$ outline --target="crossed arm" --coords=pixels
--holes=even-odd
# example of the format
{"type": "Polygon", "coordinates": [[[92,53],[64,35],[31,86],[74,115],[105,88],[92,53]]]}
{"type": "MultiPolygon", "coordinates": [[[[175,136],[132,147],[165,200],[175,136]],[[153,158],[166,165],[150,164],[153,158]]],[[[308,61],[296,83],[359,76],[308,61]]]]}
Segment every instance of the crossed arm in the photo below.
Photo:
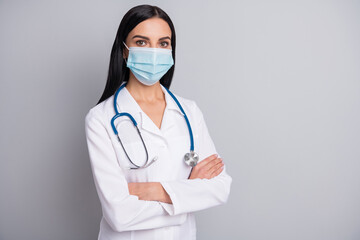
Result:
{"type": "MultiPolygon", "coordinates": [[[[132,183],[128,183],[128,186],[130,195],[134,195],[139,197],[139,200],[157,201],[172,204],[172,201],[169,195],[164,188],[160,182],[134,182],[132,183]]],[[[218,158],[217,154],[213,154],[197,164],[192,170],[189,179],[194,179],[198,178],[202,179],[207,178],[205,179],[210,179],[218,175],[222,172],[224,164],[221,158],[218,158]]]]}
{"type": "MultiPolygon", "coordinates": [[[[188,179],[182,179],[170,181],[129,183],[126,180],[122,169],[118,166],[117,157],[112,146],[109,133],[107,130],[107,123],[102,117],[102,113],[97,110],[92,110],[87,115],[85,119],[86,135],[92,171],[96,188],[102,207],[103,216],[112,229],[116,232],[135,230],[148,229],[181,224],[186,221],[187,213],[201,210],[219,205],[225,203],[229,195],[232,179],[226,172],[226,167],[221,168],[221,160],[213,155],[200,161],[193,169],[191,174],[188,179]]],[[[208,156],[216,152],[215,147],[210,137],[203,118],[198,126],[199,130],[199,155],[204,156],[208,156]]]]}

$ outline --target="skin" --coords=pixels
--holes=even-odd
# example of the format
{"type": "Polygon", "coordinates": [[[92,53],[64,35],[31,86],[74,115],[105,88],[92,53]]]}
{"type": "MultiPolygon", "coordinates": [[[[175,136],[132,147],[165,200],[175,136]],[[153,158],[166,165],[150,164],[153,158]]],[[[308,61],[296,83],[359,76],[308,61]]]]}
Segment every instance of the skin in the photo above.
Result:
{"type": "MultiPolygon", "coordinates": [[[[166,105],[165,96],[161,88],[159,81],[151,86],[144,85],[135,78],[131,71],[126,88],[141,108],[149,117],[160,130],[164,112],[166,105]]],[[[162,18],[150,18],[138,24],[128,35],[125,42],[128,47],[146,47],[171,49],[171,30],[168,24],[162,18]]],[[[159,182],[134,182],[128,184],[129,191],[130,195],[134,195],[138,196],[140,200],[159,201],[172,204],[172,202],[168,194],[159,182]]],[[[188,179],[192,180],[197,178],[202,179],[210,179],[218,175],[222,172],[224,164],[221,159],[214,153],[198,163],[193,169],[188,179]]],[[[127,59],[128,51],[125,46],[123,58],[127,59]]]]}

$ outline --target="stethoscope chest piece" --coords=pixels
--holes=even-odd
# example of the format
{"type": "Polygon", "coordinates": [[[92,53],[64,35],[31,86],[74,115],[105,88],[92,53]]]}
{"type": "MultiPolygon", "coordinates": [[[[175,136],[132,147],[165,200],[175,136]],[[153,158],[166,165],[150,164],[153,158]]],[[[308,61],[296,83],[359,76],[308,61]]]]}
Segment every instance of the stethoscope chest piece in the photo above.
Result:
{"type": "Polygon", "coordinates": [[[199,157],[197,153],[193,151],[189,151],[191,152],[185,154],[184,159],[185,163],[190,166],[192,167],[196,166],[197,163],[199,159],[199,157]]]}

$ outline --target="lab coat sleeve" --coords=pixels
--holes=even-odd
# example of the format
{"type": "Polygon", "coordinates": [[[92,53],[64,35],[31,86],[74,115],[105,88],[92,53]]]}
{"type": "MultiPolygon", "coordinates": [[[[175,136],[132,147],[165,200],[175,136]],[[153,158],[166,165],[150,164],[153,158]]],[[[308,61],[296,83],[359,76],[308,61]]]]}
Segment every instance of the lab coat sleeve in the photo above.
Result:
{"type": "MultiPolygon", "coordinates": [[[[172,201],[172,205],[164,203],[161,203],[170,215],[174,215],[197,211],[223,204],[227,202],[232,181],[232,177],[227,174],[226,169],[225,159],[223,159],[224,165],[223,171],[218,175],[210,179],[184,179],[172,181],[162,181],[160,182],[172,201]]],[[[198,149],[195,148],[199,155],[199,162],[209,156],[216,153],[220,156],[217,152],[211,138],[202,113],[195,102],[194,107],[196,112],[196,116],[198,116],[198,125],[197,123],[199,137],[198,140],[198,149]]]]}
{"type": "Polygon", "coordinates": [[[187,214],[183,214],[176,216],[170,216],[163,206],[157,201],[151,201],[139,200],[138,196],[129,194],[128,184],[122,170],[118,164],[115,152],[113,148],[109,134],[105,127],[100,114],[91,109],[85,118],[85,127],[86,137],[93,176],[96,188],[100,201],[104,218],[109,224],[113,230],[119,232],[123,231],[147,229],[157,228],[166,226],[182,224],[187,219],[187,214]]]}

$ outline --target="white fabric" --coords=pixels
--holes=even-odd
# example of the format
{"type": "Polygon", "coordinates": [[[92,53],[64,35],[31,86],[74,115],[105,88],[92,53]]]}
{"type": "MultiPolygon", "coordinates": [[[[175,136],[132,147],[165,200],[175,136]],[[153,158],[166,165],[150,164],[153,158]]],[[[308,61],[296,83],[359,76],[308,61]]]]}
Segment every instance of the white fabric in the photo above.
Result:
{"type": "MultiPolygon", "coordinates": [[[[183,160],[184,154],[190,151],[190,138],[185,120],[180,110],[165,88],[161,86],[165,96],[166,106],[160,130],[154,123],[143,111],[125,87],[120,92],[117,100],[119,112],[129,112],[137,122],[148,150],[149,161],[156,155],[159,159],[146,169],[131,170],[127,168],[132,166],[125,154],[112,129],[110,122],[115,113],[113,106],[114,95],[91,109],[85,117],[85,127],[91,167],[97,192],[101,203],[103,215],[100,223],[99,240],[189,240],[196,239],[196,226],[193,212],[226,203],[229,195],[232,179],[226,172],[226,168],[217,176],[211,179],[187,179],[191,169],[183,160]],[[171,198],[173,205],[161,202],[140,200],[137,196],[129,195],[128,182],[160,182],[171,198]]],[[[190,121],[194,136],[195,151],[199,154],[200,161],[217,152],[210,136],[202,113],[194,101],[180,97],[175,94],[180,102],[190,121]]],[[[127,117],[122,117],[115,121],[119,134],[130,157],[138,165],[142,165],[145,161],[145,154],[142,143],[131,122],[127,117]]]]}

